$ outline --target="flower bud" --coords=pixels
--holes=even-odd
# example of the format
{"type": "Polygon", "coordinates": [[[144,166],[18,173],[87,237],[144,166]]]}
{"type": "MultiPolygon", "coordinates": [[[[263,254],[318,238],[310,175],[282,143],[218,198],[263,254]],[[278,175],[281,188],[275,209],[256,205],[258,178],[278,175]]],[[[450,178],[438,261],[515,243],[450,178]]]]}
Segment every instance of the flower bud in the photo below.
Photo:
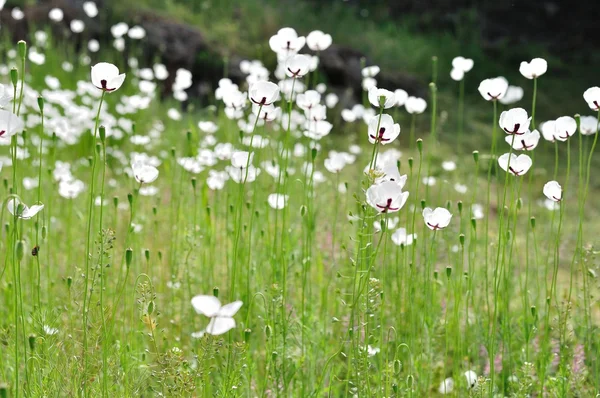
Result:
{"type": "Polygon", "coordinates": [[[478,164],[479,156],[479,151],[476,150],[472,152],[473,158],[476,164],[477,162],[478,164]]]}
{"type": "Polygon", "coordinates": [[[420,137],[418,140],[417,138],[416,144],[417,142],[417,147],[420,154],[422,154],[423,145],[423,141],[420,137]]]}
{"type": "Polygon", "coordinates": [[[214,287],[213,290],[213,296],[218,298],[219,296],[219,289],[218,287],[214,287]]]}
{"type": "Polygon", "coordinates": [[[408,164],[410,169],[412,170],[413,166],[414,160],[411,156],[408,160],[408,164]]]}
{"type": "Polygon", "coordinates": [[[474,218],[471,218],[471,224],[473,229],[476,230],[477,222],[476,218],[472,217],[474,218]]]}
{"type": "Polygon", "coordinates": [[[133,195],[130,193],[128,193],[127,196],[128,202],[130,206],[130,208],[133,204],[133,195]]]}
{"type": "Polygon", "coordinates": [[[150,258],[150,251],[149,249],[145,249],[144,253],[146,261],[148,262],[150,258]]]}
{"type": "Polygon", "coordinates": [[[458,210],[460,214],[462,214],[463,204],[463,202],[462,201],[458,201],[457,204],[458,210]]]}
{"type": "Polygon", "coordinates": [[[13,67],[10,71],[10,76],[13,86],[17,86],[18,80],[18,71],[17,69],[13,67]]]}
{"type": "Polygon", "coordinates": [[[44,225],[41,230],[41,234],[42,238],[43,239],[45,240],[47,236],[47,226],[44,225]]]}
{"type": "Polygon", "coordinates": [[[251,329],[247,328],[244,331],[244,340],[247,344],[249,342],[251,333],[251,329]]]}
{"type": "Polygon", "coordinates": [[[312,161],[314,162],[316,158],[318,152],[316,148],[312,148],[311,153],[312,161]]]}
{"type": "Polygon", "coordinates": [[[17,260],[20,261],[23,259],[24,255],[24,243],[21,239],[17,242],[16,249],[17,260]]]}
{"type": "Polygon", "coordinates": [[[127,248],[126,251],[126,267],[129,269],[132,262],[133,255],[133,251],[131,248],[127,248]]]}
{"type": "Polygon", "coordinates": [[[34,334],[30,334],[28,337],[28,341],[30,349],[33,352],[35,349],[35,343],[36,337],[34,334]]]}
{"type": "Polygon", "coordinates": [[[196,189],[197,180],[196,177],[192,177],[191,180],[191,184],[194,190],[196,189]]]}
{"type": "Polygon", "coordinates": [[[27,48],[27,44],[24,40],[20,40],[17,44],[18,48],[18,52],[19,56],[21,59],[25,59],[26,55],[27,48]]]}
{"type": "Polygon", "coordinates": [[[269,339],[272,333],[272,329],[270,325],[266,325],[265,328],[265,334],[267,339],[269,339]]]}
{"type": "Polygon", "coordinates": [[[38,96],[37,99],[38,107],[41,113],[42,112],[43,114],[44,108],[44,100],[42,96],[38,96]]]}
{"type": "Polygon", "coordinates": [[[463,245],[464,247],[465,239],[465,235],[461,233],[459,236],[459,241],[462,247],[463,245]]]}
{"type": "Polygon", "coordinates": [[[447,278],[450,278],[452,273],[452,268],[451,266],[447,266],[446,269],[446,274],[447,278]]]}
{"type": "Polygon", "coordinates": [[[537,309],[535,305],[532,305],[530,308],[531,313],[534,318],[535,318],[537,313],[537,309]]]}
{"type": "Polygon", "coordinates": [[[114,196],[113,199],[113,204],[115,208],[117,208],[119,203],[119,198],[116,196],[114,196]]]}
{"type": "Polygon", "coordinates": [[[70,289],[72,285],[73,279],[71,276],[68,276],[67,279],[67,285],[68,289],[70,289]]]}
{"type": "Polygon", "coordinates": [[[99,136],[102,142],[104,143],[106,139],[106,130],[104,126],[100,126],[99,129],[99,136]]]}
{"type": "Polygon", "coordinates": [[[536,221],[535,217],[531,217],[530,220],[530,224],[532,229],[535,229],[536,221]]]}

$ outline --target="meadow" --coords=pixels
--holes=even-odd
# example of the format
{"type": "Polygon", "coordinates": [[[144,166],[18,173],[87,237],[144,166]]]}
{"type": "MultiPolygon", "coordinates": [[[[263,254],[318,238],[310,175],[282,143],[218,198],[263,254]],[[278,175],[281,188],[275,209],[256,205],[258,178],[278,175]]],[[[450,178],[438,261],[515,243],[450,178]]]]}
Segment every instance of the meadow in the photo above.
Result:
{"type": "MultiPolygon", "coordinates": [[[[456,53],[451,60],[427,54],[431,72],[428,98],[417,98],[399,87],[378,87],[377,78],[385,66],[363,65],[361,98],[353,106],[342,104],[318,72],[319,57],[337,38],[319,30],[297,31],[289,27],[274,30],[265,46],[278,65],[271,70],[261,60],[245,59],[238,65],[246,80],[236,83],[224,75],[211,94],[212,104],[201,109],[189,95],[193,73],[184,69],[170,70],[160,62],[142,65],[145,28],[119,23],[112,26],[110,44],[91,39],[79,53],[42,27],[31,30],[31,42],[4,43],[0,75],[0,397],[96,396],[425,397],[593,397],[600,393],[597,210],[594,172],[600,113],[600,90],[592,80],[587,91],[568,94],[579,100],[565,105],[579,114],[565,114],[554,104],[552,120],[540,120],[537,102],[553,72],[553,64],[532,54],[515,68],[529,85],[517,88],[501,76],[489,76],[465,99],[465,82],[479,63],[456,53]],[[474,94],[488,123],[475,123],[467,114],[474,94]],[[438,100],[441,84],[454,94],[438,100]],[[169,96],[161,95],[167,80],[169,96]]],[[[85,22],[76,20],[68,25],[74,36],[85,31],[85,22]]],[[[91,20],[102,12],[90,1],[83,8],[91,20]]],[[[52,9],[49,19],[62,21],[62,10],[52,9]]]]}

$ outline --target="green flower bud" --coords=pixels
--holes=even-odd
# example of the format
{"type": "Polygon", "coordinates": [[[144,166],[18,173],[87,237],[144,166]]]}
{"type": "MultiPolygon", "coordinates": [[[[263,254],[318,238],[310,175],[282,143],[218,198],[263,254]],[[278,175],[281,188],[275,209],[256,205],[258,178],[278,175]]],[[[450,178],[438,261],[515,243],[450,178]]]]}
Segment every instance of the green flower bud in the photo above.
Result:
{"type": "Polygon", "coordinates": [[[17,69],[13,67],[10,72],[10,76],[13,86],[17,86],[18,80],[18,71],[17,69]]]}
{"type": "Polygon", "coordinates": [[[25,41],[21,40],[17,43],[18,48],[18,52],[19,56],[21,59],[25,59],[27,50],[27,44],[25,41]]]}
{"type": "Polygon", "coordinates": [[[37,101],[39,110],[43,113],[44,109],[44,100],[42,96],[38,96],[37,101]]]}
{"type": "Polygon", "coordinates": [[[131,248],[127,248],[126,251],[126,267],[129,268],[132,262],[133,256],[133,251],[131,248]]]}

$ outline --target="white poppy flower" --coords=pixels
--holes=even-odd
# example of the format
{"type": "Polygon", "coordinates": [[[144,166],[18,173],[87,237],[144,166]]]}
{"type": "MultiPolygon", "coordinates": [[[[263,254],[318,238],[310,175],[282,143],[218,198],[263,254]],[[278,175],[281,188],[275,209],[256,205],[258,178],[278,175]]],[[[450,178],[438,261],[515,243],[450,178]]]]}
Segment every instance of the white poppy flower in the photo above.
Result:
{"type": "Polygon", "coordinates": [[[278,99],[279,95],[279,88],[277,84],[271,82],[265,81],[259,81],[252,84],[248,93],[250,100],[254,103],[258,105],[270,105],[278,99]]]}
{"type": "Polygon", "coordinates": [[[279,55],[286,55],[294,54],[301,50],[304,46],[306,42],[306,38],[302,36],[298,36],[296,32],[293,28],[283,28],[278,31],[276,35],[272,36],[269,40],[269,45],[272,50],[279,55]]]}
{"type": "Polygon", "coordinates": [[[286,69],[285,71],[287,76],[293,78],[301,78],[305,76],[310,70],[310,66],[311,60],[307,55],[301,54],[296,54],[287,58],[285,65],[286,69]]]}
{"type": "Polygon", "coordinates": [[[519,71],[522,75],[528,79],[533,79],[542,76],[547,70],[547,61],[541,58],[535,58],[528,62],[521,62],[519,69],[519,71]]]}
{"type": "Polygon", "coordinates": [[[403,207],[407,200],[410,192],[403,192],[400,186],[395,182],[387,181],[380,184],[373,185],[367,189],[366,195],[368,204],[379,212],[382,213],[390,213],[399,211],[403,207]]]}
{"type": "Polygon", "coordinates": [[[580,119],[580,131],[582,135],[592,135],[598,132],[598,120],[596,116],[582,116],[580,119]]]}
{"type": "Polygon", "coordinates": [[[504,140],[516,150],[530,151],[536,148],[539,142],[540,138],[540,134],[538,130],[531,131],[533,132],[527,131],[520,136],[514,135],[507,135],[504,140]]]}
{"type": "Polygon", "coordinates": [[[330,47],[332,43],[332,39],[331,35],[325,33],[319,30],[316,30],[309,33],[306,38],[306,44],[310,50],[315,51],[323,51],[330,47]]]}
{"type": "Polygon", "coordinates": [[[424,99],[412,96],[409,96],[406,101],[405,103],[405,107],[406,111],[410,114],[419,114],[423,113],[426,109],[427,108],[427,104],[425,100],[424,99]]]}
{"type": "Polygon", "coordinates": [[[394,92],[395,102],[396,100],[395,106],[399,107],[404,106],[408,98],[408,94],[405,90],[401,89],[396,89],[394,92]]]}
{"type": "Polygon", "coordinates": [[[577,130],[577,123],[575,119],[569,116],[562,116],[555,120],[554,126],[555,130],[554,137],[557,140],[561,141],[565,141],[571,136],[575,134],[577,130]]]}
{"type": "Polygon", "coordinates": [[[250,153],[245,151],[237,151],[232,154],[231,161],[233,167],[236,168],[245,168],[250,164],[251,164],[254,156],[254,152],[250,153]]]}
{"type": "Polygon", "coordinates": [[[477,375],[473,370],[469,370],[464,373],[465,378],[466,378],[468,390],[474,388],[477,384],[477,375]]]}
{"type": "Polygon", "coordinates": [[[451,394],[454,388],[454,382],[453,378],[449,377],[445,379],[444,379],[440,385],[438,389],[438,392],[443,395],[447,394],[451,394]]]}
{"type": "Polygon", "coordinates": [[[422,213],[425,223],[429,229],[436,231],[447,227],[451,221],[452,215],[446,208],[439,207],[434,210],[426,206],[422,213]]]}
{"type": "Polygon", "coordinates": [[[277,193],[273,193],[275,194],[270,194],[268,197],[268,203],[270,207],[277,210],[282,209],[286,206],[288,198],[288,195],[279,194],[277,193]]]}
{"type": "Polygon", "coordinates": [[[478,90],[484,99],[488,101],[492,101],[502,99],[505,95],[508,89],[508,81],[503,77],[492,78],[483,80],[479,85],[478,90]]]}
{"type": "Polygon", "coordinates": [[[124,82],[126,75],[124,74],[119,74],[119,69],[114,65],[106,62],[102,62],[95,65],[91,68],[91,78],[92,82],[97,88],[107,92],[113,92],[120,88],[124,82]]]}
{"type": "Polygon", "coordinates": [[[518,156],[514,154],[505,153],[498,158],[498,163],[501,168],[505,171],[509,172],[516,176],[520,176],[524,174],[531,168],[532,164],[532,159],[527,155],[523,154],[518,156]]]}
{"type": "Polygon", "coordinates": [[[460,56],[456,57],[452,60],[452,65],[453,69],[457,69],[463,71],[461,72],[466,73],[468,72],[472,69],[474,65],[474,61],[471,59],[460,56]]]}
{"type": "Polygon", "coordinates": [[[394,93],[388,90],[375,87],[373,87],[368,90],[368,98],[371,105],[377,108],[383,107],[385,109],[389,108],[395,105],[395,97],[394,93]]]}
{"type": "Polygon", "coordinates": [[[505,95],[501,98],[499,100],[500,103],[504,105],[509,105],[515,103],[519,101],[523,98],[524,92],[523,88],[516,86],[509,85],[505,95]]]}
{"type": "Polygon", "coordinates": [[[600,109],[600,87],[595,86],[597,87],[592,87],[586,90],[583,95],[584,99],[588,104],[589,108],[595,111],[599,111],[600,109]]]}
{"type": "Polygon", "coordinates": [[[401,129],[399,124],[394,122],[393,118],[387,114],[382,114],[380,120],[379,116],[372,117],[368,124],[368,137],[370,143],[379,143],[382,145],[386,145],[394,141],[399,136],[401,129]]]}
{"type": "Polygon", "coordinates": [[[11,112],[7,110],[0,109],[0,139],[5,139],[14,135],[20,132],[24,129],[24,124],[23,120],[16,115],[11,112]]]}
{"type": "Polygon", "coordinates": [[[86,14],[89,18],[95,18],[98,14],[98,9],[95,2],[91,1],[87,1],[83,3],[83,9],[86,14]]]}
{"type": "Polygon", "coordinates": [[[7,203],[7,208],[10,214],[20,219],[30,219],[38,213],[44,208],[44,204],[34,205],[30,207],[20,202],[18,199],[14,198],[7,203]]]}
{"type": "Polygon", "coordinates": [[[194,336],[199,337],[206,333],[213,335],[221,335],[232,329],[237,325],[233,317],[243,305],[243,301],[237,301],[222,306],[217,297],[205,295],[197,295],[191,299],[191,303],[195,311],[199,314],[205,315],[211,319],[209,324],[203,332],[198,332],[194,336]]]}
{"type": "Polygon", "coordinates": [[[368,66],[362,69],[361,72],[363,78],[367,78],[368,77],[372,78],[379,74],[380,71],[380,67],[375,65],[371,65],[373,66],[368,66]]]}
{"type": "Polygon", "coordinates": [[[543,190],[544,195],[550,200],[554,201],[555,202],[560,202],[562,199],[562,188],[560,184],[556,181],[549,181],[544,185],[543,190]]]}
{"type": "Polygon", "coordinates": [[[502,112],[499,119],[499,124],[502,129],[508,134],[512,134],[521,135],[528,131],[530,124],[531,120],[524,108],[514,108],[507,111],[502,112]]]}
{"type": "Polygon", "coordinates": [[[151,183],[158,178],[159,172],[157,168],[153,166],[140,162],[134,162],[131,166],[133,173],[135,179],[140,183],[147,183],[145,184],[151,183]]]}
{"type": "Polygon", "coordinates": [[[59,22],[63,20],[64,14],[61,8],[53,8],[49,11],[48,15],[49,19],[54,22],[59,22]]]}
{"type": "Polygon", "coordinates": [[[465,72],[461,69],[455,68],[453,68],[450,73],[450,75],[451,79],[455,81],[459,81],[463,80],[465,72]]]}
{"type": "Polygon", "coordinates": [[[391,236],[393,243],[399,246],[404,245],[404,246],[408,246],[412,245],[417,236],[416,234],[407,234],[407,232],[405,228],[398,228],[391,236]]]}

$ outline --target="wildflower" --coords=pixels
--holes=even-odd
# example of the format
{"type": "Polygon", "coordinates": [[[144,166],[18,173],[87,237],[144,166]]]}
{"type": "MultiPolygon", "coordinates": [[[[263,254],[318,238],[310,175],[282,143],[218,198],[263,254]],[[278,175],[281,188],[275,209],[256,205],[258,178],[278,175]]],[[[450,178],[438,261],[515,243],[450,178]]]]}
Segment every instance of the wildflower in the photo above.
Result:
{"type": "Polygon", "coordinates": [[[405,90],[401,89],[396,89],[394,92],[394,96],[396,101],[395,106],[399,107],[404,106],[408,98],[408,94],[405,90]]]}
{"type": "Polygon", "coordinates": [[[528,62],[521,62],[519,69],[519,71],[525,78],[530,79],[534,79],[543,75],[547,70],[547,61],[541,58],[535,58],[528,62]]]}
{"type": "Polygon", "coordinates": [[[277,193],[273,193],[275,194],[270,194],[268,197],[268,203],[270,207],[277,210],[282,209],[286,206],[288,198],[288,195],[279,194],[277,193]]]}
{"type": "Polygon", "coordinates": [[[393,243],[399,246],[404,245],[404,246],[408,246],[412,245],[417,236],[416,234],[407,234],[407,232],[405,228],[398,228],[391,236],[393,243]]]}
{"type": "Polygon", "coordinates": [[[473,370],[469,370],[464,373],[467,383],[468,389],[470,389],[474,388],[477,384],[477,375],[473,370]]]}
{"type": "Polygon", "coordinates": [[[361,72],[363,78],[368,78],[368,77],[372,78],[376,76],[380,71],[380,67],[375,65],[371,65],[373,66],[368,66],[362,69],[361,72]]]}
{"type": "Polygon", "coordinates": [[[120,88],[124,82],[126,75],[124,74],[119,74],[119,69],[114,65],[106,62],[102,62],[95,65],[91,68],[91,78],[92,82],[97,88],[107,92],[113,92],[120,88]]]}
{"type": "Polygon", "coordinates": [[[394,93],[388,90],[382,89],[376,87],[372,87],[372,88],[368,90],[368,97],[369,101],[374,107],[387,109],[395,105],[395,98],[394,93]]]}
{"type": "Polygon", "coordinates": [[[453,69],[461,70],[464,74],[468,72],[472,69],[474,65],[474,61],[471,59],[460,56],[456,57],[452,60],[452,65],[453,69]]]}
{"type": "Polygon", "coordinates": [[[320,104],[321,96],[317,91],[313,90],[308,90],[305,92],[297,95],[296,100],[298,107],[306,111],[310,110],[320,104]]]}
{"type": "Polygon", "coordinates": [[[64,14],[61,8],[53,8],[49,11],[48,15],[49,19],[54,22],[60,22],[63,20],[64,14]]]}
{"type": "Polygon", "coordinates": [[[83,9],[86,14],[89,18],[95,18],[98,14],[98,9],[95,2],[91,1],[87,1],[83,3],[83,9]]]}
{"type": "Polygon", "coordinates": [[[292,28],[283,28],[278,31],[276,35],[272,36],[269,40],[269,45],[272,50],[279,55],[286,55],[294,54],[301,50],[304,46],[306,42],[306,38],[303,36],[298,36],[296,31],[292,28]]]}
{"type": "Polygon", "coordinates": [[[331,35],[325,33],[319,30],[316,30],[309,33],[306,38],[306,44],[310,50],[315,51],[323,51],[330,47],[332,43],[332,39],[331,35]]]}
{"type": "Polygon", "coordinates": [[[554,201],[555,202],[560,202],[562,199],[562,188],[560,184],[556,181],[549,181],[544,185],[543,190],[544,195],[550,200],[554,201]]]}
{"type": "Polygon", "coordinates": [[[512,145],[515,150],[519,150],[530,151],[536,148],[538,144],[540,139],[540,135],[539,131],[535,130],[531,132],[527,131],[517,137],[516,136],[508,135],[505,137],[505,141],[510,145],[512,145]]]}
{"type": "Polygon", "coordinates": [[[251,101],[258,105],[270,105],[278,99],[279,95],[279,87],[274,83],[266,81],[259,81],[251,85],[248,95],[251,101]]]}
{"type": "Polygon", "coordinates": [[[373,185],[367,189],[366,195],[368,204],[379,212],[382,213],[386,213],[397,212],[403,207],[407,200],[410,192],[402,192],[402,188],[396,183],[391,181],[387,181],[380,184],[373,185]]]}
{"type": "Polygon", "coordinates": [[[445,379],[444,379],[440,385],[438,389],[439,393],[442,394],[451,394],[454,388],[454,382],[453,378],[449,377],[445,379]]]}
{"type": "Polygon", "coordinates": [[[20,132],[24,129],[24,124],[23,120],[16,115],[9,111],[0,109],[0,138],[7,138],[12,136],[20,132]]]}
{"type": "Polygon", "coordinates": [[[586,90],[583,95],[584,99],[587,103],[591,110],[598,111],[600,110],[600,87],[595,86],[597,87],[592,87],[586,90]]]}
{"type": "Polygon", "coordinates": [[[493,101],[501,99],[504,97],[508,89],[508,81],[503,77],[497,77],[483,80],[479,85],[478,89],[483,98],[488,101],[493,101]]]}
{"type": "Polygon", "coordinates": [[[573,117],[567,116],[557,118],[554,124],[555,129],[554,138],[560,141],[566,141],[570,136],[574,135],[577,130],[577,123],[573,117]]]}
{"type": "Polygon", "coordinates": [[[7,204],[7,208],[10,213],[18,218],[26,220],[26,219],[30,219],[38,213],[44,208],[44,204],[34,205],[30,207],[22,203],[21,203],[19,199],[13,198],[7,204]]]}
{"type": "Polygon", "coordinates": [[[135,179],[140,183],[151,183],[157,179],[159,172],[157,168],[153,166],[140,162],[134,162],[131,166],[133,173],[135,179]]]}
{"type": "Polygon", "coordinates": [[[463,80],[464,76],[464,71],[460,69],[454,68],[453,68],[450,73],[450,77],[455,81],[459,81],[463,80]]]}
{"type": "Polygon", "coordinates": [[[508,134],[512,134],[521,135],[528,131],[530,125],[531,119],[523,108],[514,108],[507,111],[502,112],[499,119],[499,124],[502,129],[508,134]]]}
{"type": "Polygon", "coordinates": [[[582,116],[580,119],[580,131],[582,135],[592,135],[598,132],[598,119],[594,116],[582,116]]]}
{"type": "Polygon", "coordinates": [[[422,213],[425,223],[427,227],[434,231],[445,228],[449,225],[452,215],[446,208],[439,207],[434,210],[426,206],[422,213]]]}
{"type": "Polygon", "coordinates": [[[411,114],[420,114],[424,112],[427,107],[427,104],[425,100],[421,98],[410,96],[406,99],[405,105],[406,111],[411,114]]]}
{"type": "Polygon", "coordinates": [[[286,73],[288,77],[295,78],[301,78],[305,76],[309,72],[310,68],[310,60],[308,56],[301,54],[296,54],[289,57],[286,61],[286,73]]]}
{"type": "Polygon", "coordinates": [[[232,329],[237,325],[233,317],[243,305],[243,301],[237,301],[222,306],[217,297],[205,295],[197,295],[191,299],[191,303],[195,311],[199,314],[205,315],[211,319],[205,330],[200,332],[195,333],[193,337],[200,337],[205,333],[213,335],[221,335],[232,329]]]}
{"type": "Polygon", "coordinates": [[[500,98],[499,102],[504,105],[509,105],[515,103],[519,101],[523,98],[524,92],[523,88],[516,86],[509,85],[504,97],[500,98]]]}
{"type": "Polygon", "coordinates": [[[498,158],[498,163],[501,168],[505,171],[509,172],[516,176],[520,176],[524,174],[529,170],[532,165],[532,160],[529,156],[524,154],[520,155],[511,154],[505,153],[498,158]]]}
{"type": "Polygon", "coordinates": [[[555,140],[555,120],[550,120],[544,122],[540,124],[540,127],[541,133],[544,139],[550,142],[554,142],[555,140]]]}
{"type": "Polygon", "coordinates": [[[372,118],[368,124],[368,135],[370,143],[379,143],[382,145],[388,144],[394,141],[400,134],[400,125],[394,122],[391,116],[386,114],[382,114],[381,119],[377,116],[372,118]]]}
{"type": "Polygon", "coordinates": [[[0,109],[6,108],[9,105],[13,98],[13,95],[9,87],[5,85],[0,83],[0,109]]]}

